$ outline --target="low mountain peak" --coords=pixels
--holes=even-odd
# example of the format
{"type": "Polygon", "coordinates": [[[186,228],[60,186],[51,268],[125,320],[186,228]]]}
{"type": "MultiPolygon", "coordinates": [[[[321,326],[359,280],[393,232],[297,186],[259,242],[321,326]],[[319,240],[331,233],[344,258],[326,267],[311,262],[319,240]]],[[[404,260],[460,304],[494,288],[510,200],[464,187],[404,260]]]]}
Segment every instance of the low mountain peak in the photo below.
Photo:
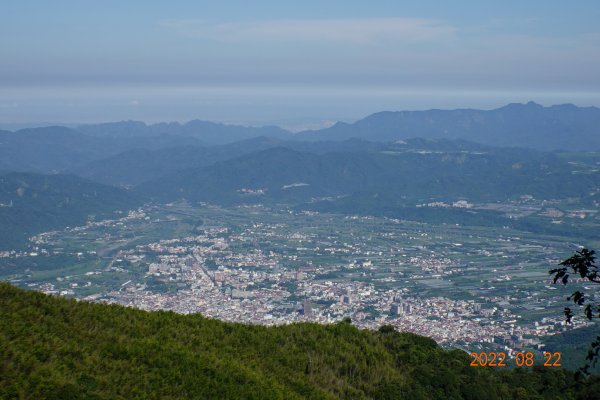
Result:
{"type": "Polygon", "coordinates": [[[533,101],[530,101],[526,103],[515,103],[517,102],[507,104],[507,105],[500,108],[498,109],[503,110],[507,110],[528,109],[539,109],[543,108],[543,106],[533,101]]]}
{"type": "Polygon", "coordinates": [[[533,101],[530,101],[526,103],[525,106],[530,107],[543,108],[543,106],[538,103],[537,103],[533,101]]]}

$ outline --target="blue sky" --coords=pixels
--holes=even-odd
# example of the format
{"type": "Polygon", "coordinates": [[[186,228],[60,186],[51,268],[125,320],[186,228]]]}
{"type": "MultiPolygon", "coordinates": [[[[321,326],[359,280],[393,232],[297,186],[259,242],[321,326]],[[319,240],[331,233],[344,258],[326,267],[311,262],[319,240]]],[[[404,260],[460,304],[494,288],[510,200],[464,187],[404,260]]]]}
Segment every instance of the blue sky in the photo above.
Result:
{"type": "Polygon", "coordinates": [[[77,123],[133,119],[151,122],[167,120],[187,121],[195,118],[256,125],[274,123],[296,129],[319,126],[335,120],[352,120],[380,110],[474,107],[491,108],[510,102],[534,100],[546,105],[569,102],[581,105],[600,105],[600,1],[455,1],[451,2],[351,1],[95,1],[17,1],[0,3],[0,125],[54,122],[77,123]]]}

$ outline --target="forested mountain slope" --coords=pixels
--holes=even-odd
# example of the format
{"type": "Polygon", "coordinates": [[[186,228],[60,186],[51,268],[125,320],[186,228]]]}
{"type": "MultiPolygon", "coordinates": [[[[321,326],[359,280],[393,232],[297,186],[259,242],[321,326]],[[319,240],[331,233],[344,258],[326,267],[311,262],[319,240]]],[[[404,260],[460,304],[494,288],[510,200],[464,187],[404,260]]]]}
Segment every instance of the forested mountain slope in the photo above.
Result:
{"type": "Polygon", "coordinates": [[[469,356],[459,350],[445,351],[429,339],[411,334],[401,334],[385,327],[376,332],[362,331],[345,322],[333,325],[297,324],[275,327],[234,324],[207,319],[199,315],[180,315],[169,312],[148,312],[116,306],[79,302],[21,290],[0,282],[0,398],[47,399],[178,399],[201,398],[224,399],[302,399],[368,398],[387,399],[596,399],[600,382],[596,376],[576,385],[572,374],[561,369],[499,370],[469,367],[469,356]]]}
{"type": "Polygon", "coordinates": [[[45,231],[83,224],[92,215],[100,219],[114,216],[115,211],[127,212],[141,204],[140,200],[125,190],[92,182],[72,175],[43,175],[39,174],[10,172],[5,174],[0,173],[0,250],[6,250],[24,245],[28,236],[45,231]]]}

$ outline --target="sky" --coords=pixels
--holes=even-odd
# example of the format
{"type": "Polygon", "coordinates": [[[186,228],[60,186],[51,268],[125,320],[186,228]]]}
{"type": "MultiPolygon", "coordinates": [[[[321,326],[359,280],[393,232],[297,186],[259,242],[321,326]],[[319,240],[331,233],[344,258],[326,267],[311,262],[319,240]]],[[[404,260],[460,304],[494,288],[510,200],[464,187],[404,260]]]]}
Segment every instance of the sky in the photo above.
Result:
{"type": "Polygon", "coordinates": [[[0,2],[0,128],[53,123],[75,124],[125,120],[152,122],[200,119],[248,125],[276,124],[294,130],[323,127],[337,120],[352,121],[377,111],[443,108],[495,108],[511,102],[535,101],[544,105],[572,103],[582,106],[600,106],[600,7],[598,0],[558,1],[501,1],[472,0],[436,1],[285,1],[207,1],[22,0],[0,2]]]}

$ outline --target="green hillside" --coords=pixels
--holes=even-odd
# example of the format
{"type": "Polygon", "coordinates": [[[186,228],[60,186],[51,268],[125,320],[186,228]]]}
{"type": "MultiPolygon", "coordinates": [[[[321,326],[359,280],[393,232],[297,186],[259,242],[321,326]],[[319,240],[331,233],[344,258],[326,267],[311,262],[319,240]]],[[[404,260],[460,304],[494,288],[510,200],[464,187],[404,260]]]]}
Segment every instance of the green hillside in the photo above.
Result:
{"type": "Polygon", "coordinates": [[[298,324],[276,327],[252,326],[220,322],[197,315],[184,316],[168,312],[148,312],[120,307],[79,302],[21,290],[6,284],[0,284],[0,398],[45,399],[187,399],[191,398],[296,399],[304,398],[457,399],[588,399],[597,398],[600,380],[593,378],[574,386],[571,373],[558,369],[510,370],[498,371],[469,367],[469,356],[459,351],[445,351],[429,339],[382,329],[378,332],[362,331],[345,322],[333,325],[298,324]]]}
{"type": "Polygon", "coordinates": [[[22,247],[29,236],[45,231],[83,224],[91,214],[100,218],[115,216],[114,211],[126,211],[141,204],[140,200],[124,190],[96,183],[70,175],[48,175],[12,172],[0,175],[0,250],[7,250],[22,247]]]}
{"type": "Polygon", "coordinates": [[[514,148],[492,149],[488,151],[462,151],[420,150],[396,144],[378,152],[335,152],[319,154],[298,151],[283,147],[276,147],[216,163],[206,167],[184,169],[138,185],[137,193],[161,201],[172,201],[183,197],[193,201],[205,201],[221,203],[236,203],[282,201],[298,204],[315,198],[341,196],[347,204],[358,208],[371,205],[373,196],[388,196],[396,199],[391,205],[397,207],[430,199],[441,200],[467,198],[473,201],[496,201],[527,194],[544,199],[575,197],[585,197],[600,181],[597,174],[580,174],[574,179],[575,167],[553,154],[514,148]],[[262,189],[260,195],[250,196],[242,189],[262,189]]]}

